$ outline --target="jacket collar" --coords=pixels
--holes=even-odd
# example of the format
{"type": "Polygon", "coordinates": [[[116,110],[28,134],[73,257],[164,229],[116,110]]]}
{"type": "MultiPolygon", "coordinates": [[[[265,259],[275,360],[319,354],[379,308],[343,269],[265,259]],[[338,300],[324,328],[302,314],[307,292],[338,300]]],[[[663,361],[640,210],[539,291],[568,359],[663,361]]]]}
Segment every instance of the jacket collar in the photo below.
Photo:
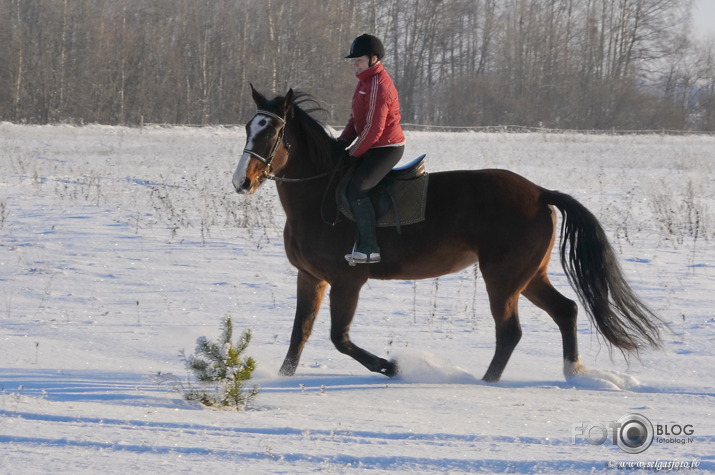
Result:
{"type": "Polygon", "coordinates": [[[371,77],[384,71],[384,67],[381,62],[376,64],[370,68],[360,73],[356,74],[356,77],[361,81],[368,79],[371,77]]]}

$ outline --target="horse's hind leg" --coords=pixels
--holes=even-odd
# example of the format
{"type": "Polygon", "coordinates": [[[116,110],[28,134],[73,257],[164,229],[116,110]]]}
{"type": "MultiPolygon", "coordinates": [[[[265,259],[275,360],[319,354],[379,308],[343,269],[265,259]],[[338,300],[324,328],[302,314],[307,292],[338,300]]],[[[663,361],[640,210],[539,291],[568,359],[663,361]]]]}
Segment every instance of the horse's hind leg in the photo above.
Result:
{"type": "Polygon", "coordinates": [[[291,337],[289,349],[280,370],[280,375],[292,376],[295,372],[299,362],[302,351],[312,331],[313,325],[317,316],[327,284],[327,283],[310,275],[303,271],[299,271],[297,281],[297,303],[294,324],[291,337]]]}
{"type": "Polygon", "coordinates": [[[562,337],[565,377],[568,379],[585,371],[579,359],[577,340],[577,306],[575,302],[565,297],[554,288],[545,273],[545,269],[541,269],[523,292],[524,296],[528,298],[533,304],[547,312],[558,326],[562,337]]]}
{"type": "Polygon", "coordinates": [[[395,363],[378,357],[355,345],[349,338],[350,327],[357,305],[360,289],[364,283],[351,281],[344,283],[332,283],[330,293],[331,327],[331,339],[337,349],[342,353],[350,356],[370,370],[391,377],[397,375],[397,367],[395,363]]]}
{"type": "Polygon", "coordinates": [[[496,346],[495,353],[486,373],[482,379],[487,382],[498,382],[513,351],[521,339],[522,333],[518,315],[518,303],[519,293],[514,293],[506,297],[501,297],[493,291],[489,291],[489,284],[488,287],[491,310],[495,322],[496,340],[496,346]]]}

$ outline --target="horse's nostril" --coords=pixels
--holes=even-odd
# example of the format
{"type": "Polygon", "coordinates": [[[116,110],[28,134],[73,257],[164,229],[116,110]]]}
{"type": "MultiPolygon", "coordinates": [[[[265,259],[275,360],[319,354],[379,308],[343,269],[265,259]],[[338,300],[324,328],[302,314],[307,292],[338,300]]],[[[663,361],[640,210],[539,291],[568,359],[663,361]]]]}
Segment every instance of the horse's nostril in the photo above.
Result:
{"type": "Polygon", "coordinates": [[[251,185],[251,181],[245,177],[241,178],[237,177],[234,177],[233,184],[236,192],[240,193],[244,193],[250,189],[251,185]]]}
{"type": "Polygon", "coordinates": [[[238,193],[243,194],[247,194],[251,193],[252,183],[252,181],[248,178],[243,178],[240,182],[234,183],[235,188],[238,193]]]}

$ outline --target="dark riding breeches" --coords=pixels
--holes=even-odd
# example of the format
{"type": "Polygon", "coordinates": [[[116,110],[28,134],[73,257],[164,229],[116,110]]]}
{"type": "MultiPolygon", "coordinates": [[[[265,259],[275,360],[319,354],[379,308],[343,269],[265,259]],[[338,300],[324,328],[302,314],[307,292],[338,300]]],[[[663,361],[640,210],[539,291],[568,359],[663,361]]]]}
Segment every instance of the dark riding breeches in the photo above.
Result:
{"type": "Polygon", "coordinates": [[[356,224],[358,232],[357,250],[366,254],[379,252],[376,237],[375,212],[372,204],[368,196],[368,192],[379,183],[400,160],[404,152],[404,146],[396,146],[394,147],[382,147],[370,149],[358,159],[356,168],[347,189],[347,195],[356,224]]]}

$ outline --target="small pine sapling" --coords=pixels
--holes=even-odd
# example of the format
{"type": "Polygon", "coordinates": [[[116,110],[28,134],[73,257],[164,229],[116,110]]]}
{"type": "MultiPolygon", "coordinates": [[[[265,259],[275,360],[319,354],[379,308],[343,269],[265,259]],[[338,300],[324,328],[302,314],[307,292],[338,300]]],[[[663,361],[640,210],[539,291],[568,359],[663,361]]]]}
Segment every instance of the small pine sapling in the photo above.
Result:
{"type": "Polygon", "coordinates": [[[251,330],[244,331],[241,337],[234,346],[231,341],[233,337],[233,325],[231,317],[227,316],[224,321],[222,334],[219,342],[210,341],[205,337],[197,338],[196,354],[186,357],[182,349],[180,354],[187,368],[192,371],[200,386],[194,386],[189,383],[188,388],[183,391],[185,399],[198,401],[207,406],[234,407],[238,410],[248,405],[259,393],[259,387],[255,385],[249,389],[245,389],[246,383],[250,380],[256,365],[254,358],[242,356],[251,341],[251,330]]]}

